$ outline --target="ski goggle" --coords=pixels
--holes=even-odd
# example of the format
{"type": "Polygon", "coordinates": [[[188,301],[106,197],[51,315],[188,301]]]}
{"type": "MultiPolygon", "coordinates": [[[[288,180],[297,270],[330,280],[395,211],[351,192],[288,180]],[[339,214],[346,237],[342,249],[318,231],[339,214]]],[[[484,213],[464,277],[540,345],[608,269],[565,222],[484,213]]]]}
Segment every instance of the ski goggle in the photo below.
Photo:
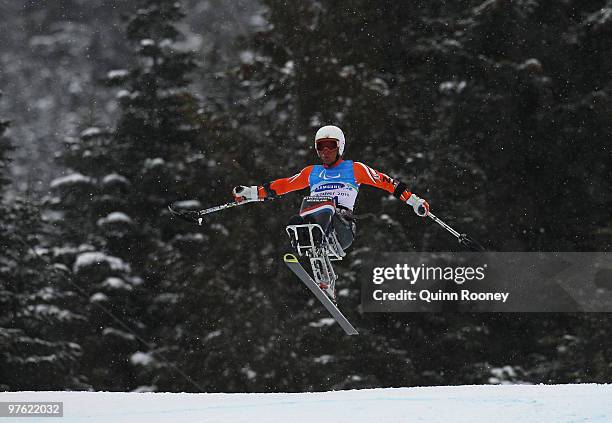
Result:
{"type": "Polygon", "coordinates": [[[338,141],[335,139],[321,139],[317,141],[316,142],[316,150],[318,151],[322,151],[326,148],[331,149],[329,150],[334,150],[338,148],[338,141]]]}

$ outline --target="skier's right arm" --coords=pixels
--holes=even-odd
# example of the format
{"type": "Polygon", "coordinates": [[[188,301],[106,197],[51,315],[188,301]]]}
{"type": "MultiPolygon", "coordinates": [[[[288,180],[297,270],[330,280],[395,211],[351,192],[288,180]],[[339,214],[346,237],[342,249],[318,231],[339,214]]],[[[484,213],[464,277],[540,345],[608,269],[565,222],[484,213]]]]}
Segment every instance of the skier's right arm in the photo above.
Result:
{"type": "Polygon", "coordinates": [[[309,186],[309,178],[313,168],[312,164],[303,169],[297,174],[287,178],[281,178],[260,186],[253,186],[247,187],[243,186],[235,187],[233,193],[235,200],[239,202],[246,201],[251,201],[259,199],[271,199],[277,196],[305,188],[309,186]]]}

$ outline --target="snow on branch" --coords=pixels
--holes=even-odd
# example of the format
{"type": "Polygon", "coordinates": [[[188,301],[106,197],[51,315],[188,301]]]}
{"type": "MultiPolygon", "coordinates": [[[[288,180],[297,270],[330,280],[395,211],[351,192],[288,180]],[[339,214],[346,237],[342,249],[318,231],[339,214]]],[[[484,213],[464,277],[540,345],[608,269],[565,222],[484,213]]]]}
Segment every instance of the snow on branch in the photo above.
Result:
{"type": "Polygon", "coordinates": [[[100,252],[86,252],[79,255],[76,260],[73,267],[73,272],[78,273],[88,267],[104,263],[108,264],[108,265],[112,271],[130,272],[130,266],[118,257],[110,256],[100,252]]]}
{"type": "Polygon", "coordinates": [[[57,188],[68,185],[79,184],[89,184],[93,183],[93,179],[80,173],[72,173],[72,174],[62,177],[57,178],[50,182],[50,188],[57,188]]]}

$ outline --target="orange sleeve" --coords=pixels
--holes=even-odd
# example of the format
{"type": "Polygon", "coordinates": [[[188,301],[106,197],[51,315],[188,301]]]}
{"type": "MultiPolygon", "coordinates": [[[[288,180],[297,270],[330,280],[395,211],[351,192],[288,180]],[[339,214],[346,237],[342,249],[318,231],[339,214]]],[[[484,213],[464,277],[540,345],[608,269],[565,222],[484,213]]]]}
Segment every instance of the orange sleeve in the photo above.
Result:
{"type": "MultiPolygon", "coordinates": [[[[309,178],[314,166],[310,165],[297,174],[290,177],[275,180],[270,183],[270,188],[278,195],[282,195],[294,191],[303,189],[309,186],[309,178]]],[[[266,196],[265,191],[261,185],[258,189],[259,198],[263,198],[266,196]]]]}
{"type": "MultiPolygon", "coordinates": [[[[356,183],[369,185],[386,191],[393,194],[399,181],[397,181],[382,172],[379,172],[364,164],[359,162],[354,162],[353,166],[356,183]]],[[[410,190],[406,189],[399,198],[403,201],[407,201],[411,194],[410,190]]]]}

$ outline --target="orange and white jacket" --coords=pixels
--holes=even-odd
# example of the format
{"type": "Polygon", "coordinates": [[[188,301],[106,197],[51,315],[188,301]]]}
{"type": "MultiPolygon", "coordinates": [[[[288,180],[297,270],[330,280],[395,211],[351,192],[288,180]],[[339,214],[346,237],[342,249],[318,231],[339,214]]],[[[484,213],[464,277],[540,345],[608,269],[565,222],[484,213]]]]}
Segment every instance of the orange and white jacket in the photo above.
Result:
{"type": "Polygon", "coordinates": [[[330,167],[319,165],[311,165],[304,168],[297,174],[287,178],[277,179],[266,185],[258,187],[258,194],[261,199],[271,195],[280,195],[310,187],[310,196],[316,196],[320,195],[324,196],[337,197],[339,206],[353,210],[361,183],[379,188],[393,194],[405,203],[411,195],[405,184],[398,181],[381,172],[377,171],[362,163],[349,160],[341,160],[330,167]]]}

